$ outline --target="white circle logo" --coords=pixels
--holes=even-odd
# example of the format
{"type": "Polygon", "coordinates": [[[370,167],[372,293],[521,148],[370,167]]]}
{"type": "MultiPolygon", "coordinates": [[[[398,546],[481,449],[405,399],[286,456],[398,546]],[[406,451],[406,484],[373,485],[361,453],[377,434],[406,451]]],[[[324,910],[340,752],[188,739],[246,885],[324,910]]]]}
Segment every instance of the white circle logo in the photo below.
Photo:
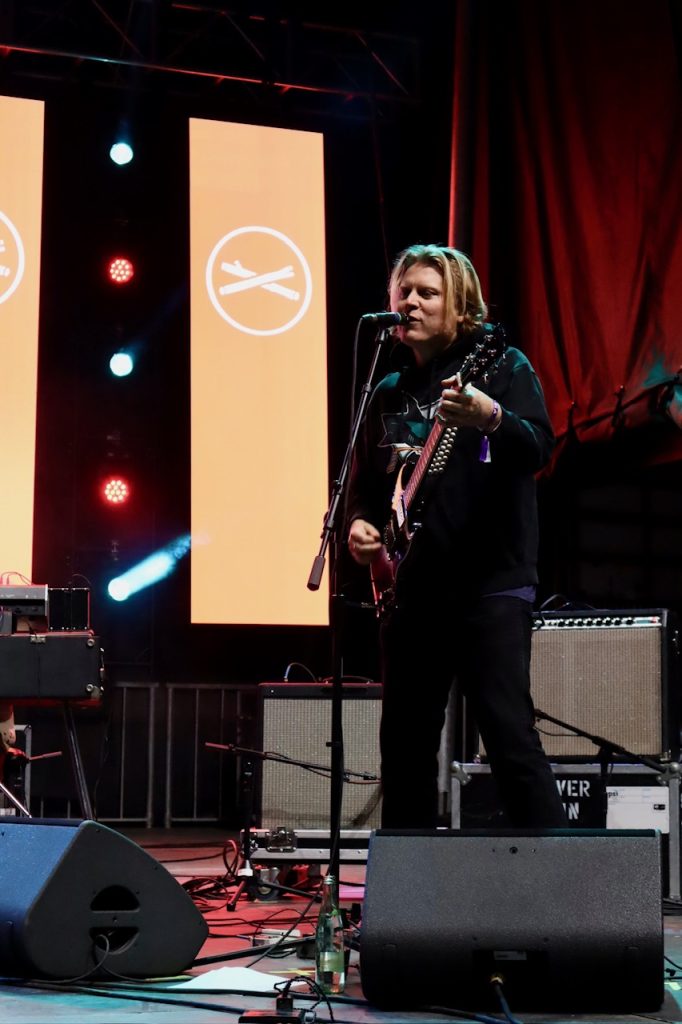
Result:
{"type": "Polygon", "coordinates": [[[268,336],[284,333],[300,321],[309,307],[312,295],[312,275],[304,255],[295,243],[279,230],[261,226],[243,226],[223,236],[213,248],[206,266],[205,279],[209,298],[220,316],[238,330],[251,335],[268,336]]]}
{"type": "Polygon", "coordinates": [[[16,228],[9,218],[0,210],[0,304],[10,298],[20,283],[25,269],[25,255],[22,240],[16,228]]]}

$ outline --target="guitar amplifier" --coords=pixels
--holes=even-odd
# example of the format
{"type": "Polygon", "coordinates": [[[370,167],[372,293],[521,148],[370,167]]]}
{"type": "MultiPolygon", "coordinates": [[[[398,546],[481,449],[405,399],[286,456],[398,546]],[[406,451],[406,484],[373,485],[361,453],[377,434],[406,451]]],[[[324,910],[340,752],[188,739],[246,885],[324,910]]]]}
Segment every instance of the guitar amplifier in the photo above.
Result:
{"type": "MultiPolygon", "coordinates": [[[[331,737],[331,684],[265,683],[259,686],[261,706],[261,750],[282,754],[291,759],[326,766],[331,764],[330,750],[327,745],[331,737]]],[[[330,822],[330,776],[274,760],[264,760],[261,767],[260,824],[263,828],[328,829],[330,822]]],[[[379,725],[381,710],[381,685],[371,684],[344,684],[342,719],[344,739],[344,768],[350,772],[379,776],[379,725]]],[[[376,828],[380,822],[380,787],[378,781],[361,781],[344,783],[341,823],[343,828],[351,830],[376,828]]]]}
{"type": "MultiPolygon", "coordinates": [[[[532,640],[531,689],[536,709],[591,734],[602,737],[636,754],[679,759],[679,681],[678,628],[673,615],[666,609],[623,611],[598,610],[543,613],[536,615],[532,640]]],[[[577,736],[551,722],[539,721],[538,726],[546,753],[551,758],[595,759],[597,749],[591,741],[577,736]]]]}

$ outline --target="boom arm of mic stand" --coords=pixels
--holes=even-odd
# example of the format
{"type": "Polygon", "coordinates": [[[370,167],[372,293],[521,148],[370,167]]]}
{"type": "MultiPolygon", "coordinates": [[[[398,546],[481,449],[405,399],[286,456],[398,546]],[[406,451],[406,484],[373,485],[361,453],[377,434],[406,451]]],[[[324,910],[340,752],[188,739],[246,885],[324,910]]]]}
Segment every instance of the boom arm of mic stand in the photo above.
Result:
{"type": "MultiPolygon", "coordinates": [[[[244,754],[248,757],[242,772],[241,784],[244,803],[244,816],[241,853],[242,857],[242,865],[235,874],[239,880],[236,890],[226,904],[225,910],[232,912],[236,910],[239,899],[244,892],[253,897],[259,890],[264,889],[300,895],[301,890],[271,882],[266,882],[258,878],[251,862],[251,821],[253,809],[253,759],[272,760],[311,769],[322,769],[329,773],[329,766],[317,765],[280,756],[271,753],[253,750],[234,745],[205,742],[206,747],[232,753],[244,754]]],[[[0,784],[0,789],[11,799],[30,817],[29,812],[0,784]]],[[[364,773],[347,772],[346,775],[355,775],[365,779],[378,780],[364,773]]],[[[314,898],[318,903],[321,899],[321,894],[315,894],[314,898]]],[[[273,949],[281,944],[275,943],[273,949]]]]}
{"type": "Polygon", "coordinates": [[[299,890],[269,882],[261,882],[254,869],[251,860],[252,849],[251,832],[254,786],[253,787],[254,771],[252,759],[248,758],[242,768],[241,779],[242,795],[244,803],[244,821],[242,837],[242,863],[235,876],[239,880],[235,891],[225,905],[225,909],[230,912],[235,912],[242,893],[246,892],[247,896],[255,899],[260,889],[265,889],[299,894],[299,890]]]}
{"type": "MultiPolygon", "coordinates": [[[[313,771],[329,773],[332,766],[295,759],[273,752],[260,751],[241,747],[231,744],[223,744],[206,741],[205,747],[227,752],[246,755],[251,758],[257,758],[261,760],[271,760],[277,763],[287,764],[313,771]]],[[[379,778],[369,773],[344,770],[343,776],[346,781],[355,777],[367,782],[378,782],[379,778]]]]}
{"type": "Polygon", "coordinates": [[[607,754],[619,754],[628,758],[632,761],[649,767],[661,775],[669,778],[672,774],[679,775],[679,765],[674,765],[676,770],[672,771],[674,763],[664,765],[650,757],[635,753],[601,736],[589,733],[571,724],[550,715],[536,708],[535,713],[536,719],[548,721],[570,731],[575,735],[589,740],[598,748],[603,758],[607,754]]]}

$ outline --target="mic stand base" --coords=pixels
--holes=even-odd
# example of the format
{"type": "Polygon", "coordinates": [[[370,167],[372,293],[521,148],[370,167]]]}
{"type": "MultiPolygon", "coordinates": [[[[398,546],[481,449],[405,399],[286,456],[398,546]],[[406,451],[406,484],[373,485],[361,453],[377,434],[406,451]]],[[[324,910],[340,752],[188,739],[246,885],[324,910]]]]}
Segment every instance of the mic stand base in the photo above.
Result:
{"type": "Polygon", "coordinates": [[[241,774],[241,783],[244,811],[244,824],[241,848],[241,865],[234,875],[239,881],[235,892],[226,903],[225,909],[230,912],[235,912],[239,900],[244,893],[249,900],[272,898],[273,891],[301,895],[306,895],[299,890],[269,882],[263,882],[254,870],[251,861],[252,842],[251,837],[252,832],[251,827],[253,812],[253,790],[254,766],[251,757],[245,759],[241,774]],[[270,893],[270,897],[262,895],[264,889],[270,893]]]}
{"type": "Polygon", "coordinates": [[[238,885],[237,888],[226,905],[225,909],[231,912],[235,911],[239,900],[243,893],[246,892],[247,898],[253,902],[257,897],[253,887],[254,878],[252,868],[249,876],[244,875],[238,885]]]}
{"type": "Polygon", "coordinates": [[[242,879],[233,895],[224,908],[229,911],[234,911],[241,896],[245,893],[248,900],[268,900],[278,893],[292,894],[302,897],[314,897],[316,902],[321,902],[321,895],[272,882],[266,882],[255,875],[251,878],[242,879]],[[269,895],[264,894],[264,890],[269,895]]]}

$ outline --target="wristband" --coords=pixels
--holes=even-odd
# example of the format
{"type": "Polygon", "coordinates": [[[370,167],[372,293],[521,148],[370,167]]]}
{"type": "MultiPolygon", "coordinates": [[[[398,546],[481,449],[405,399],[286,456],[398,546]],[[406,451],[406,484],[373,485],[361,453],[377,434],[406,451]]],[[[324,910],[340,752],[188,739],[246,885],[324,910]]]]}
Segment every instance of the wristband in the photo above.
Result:
{"type": "Polygon", "coordinates": [[[492,411],[489,418],[484,426],[478,429],[485,434],[489,434],[494,432],[500,425],[501,419],[496,423],[495,421],[500,411],[500,407],[497,401],[493,399],[493,404],[492,411]]]}
{"type": "Polygon", "coordinates": [[[479,428],[483,435],[479,455],[479,462],[490,463],[491,461],[489,435],[495,431],[499,426],[501,422],[501,417],[496,423],[495,421],[500,411],[500,407],[497,401],[493,399],[493,405],[491,414],[484,427],[479,428]]]}

